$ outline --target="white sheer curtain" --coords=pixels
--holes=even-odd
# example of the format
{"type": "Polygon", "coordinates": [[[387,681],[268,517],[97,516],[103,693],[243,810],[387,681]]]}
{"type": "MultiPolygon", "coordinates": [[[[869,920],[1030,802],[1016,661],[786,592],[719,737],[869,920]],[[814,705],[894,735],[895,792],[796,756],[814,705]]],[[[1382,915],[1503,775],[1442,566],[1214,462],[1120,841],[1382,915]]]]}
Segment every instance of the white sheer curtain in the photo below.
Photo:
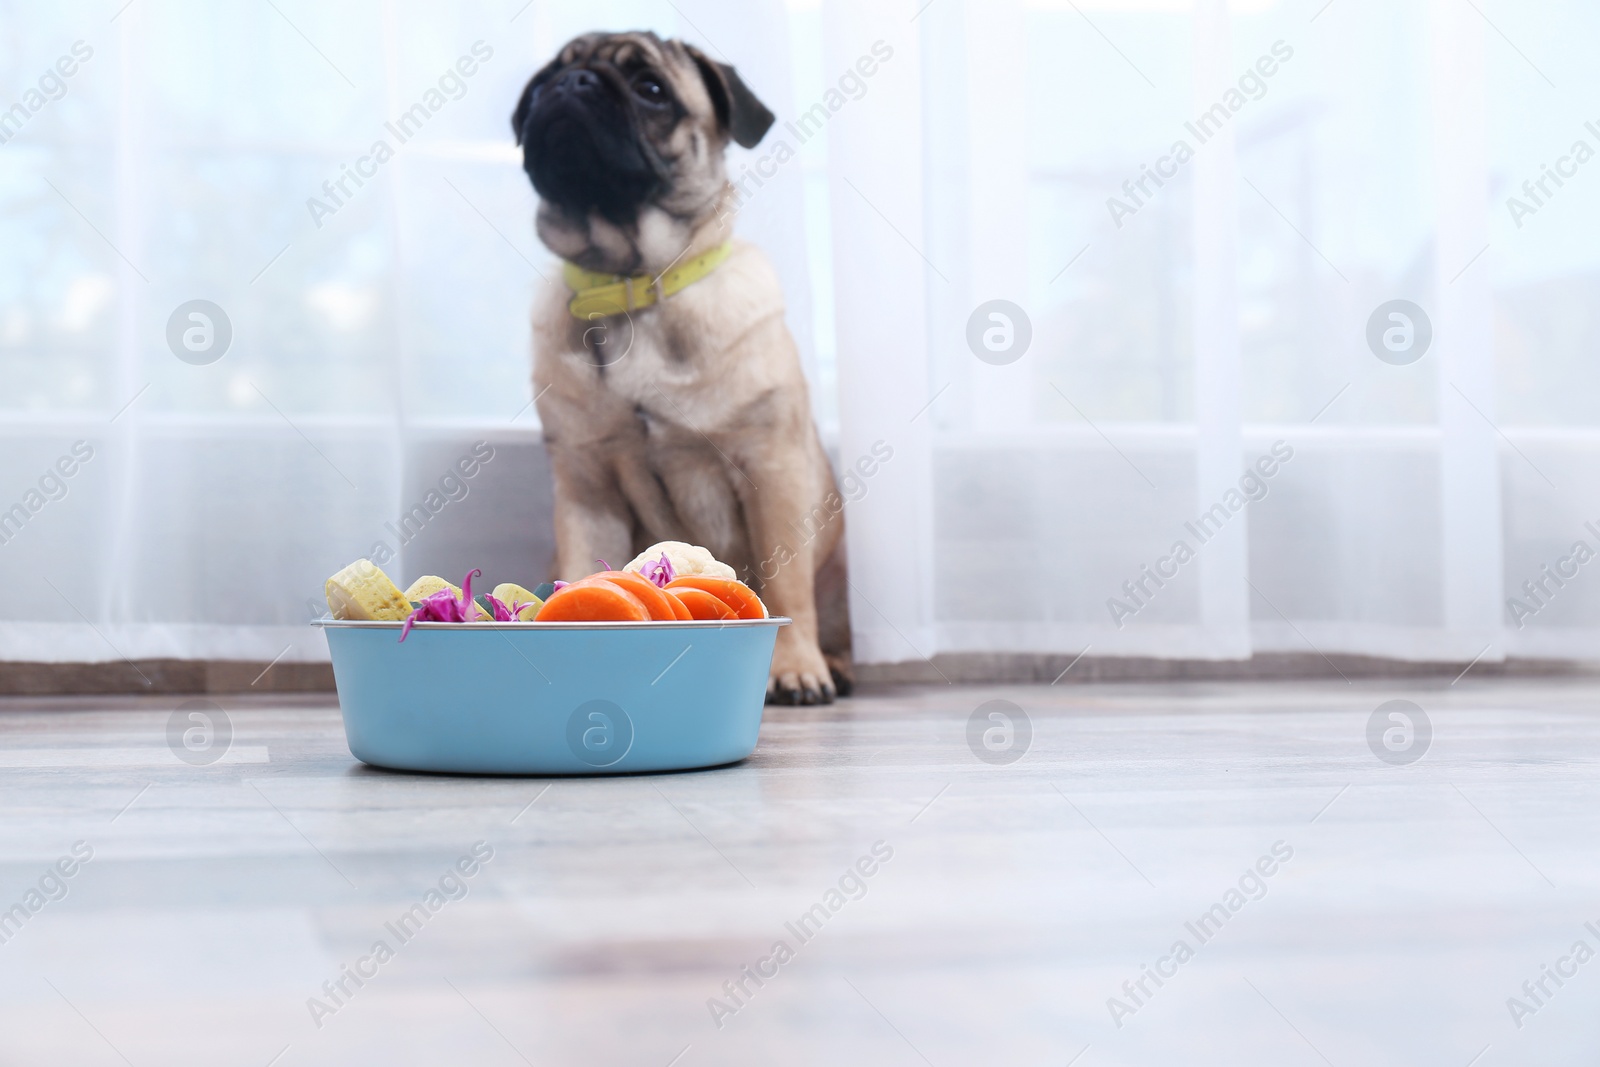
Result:
{"type": "Polygon", "coordinates": [[[752,175],[740,226],[779,266],[825,435],[842,469],[862,463],[848,517],[858,658],[877,663],[975,651],[1231,658],[1262,650],[1416,658],[1591,657],[1600,628],[1600,567],[1570,562],[1576,541],[1600,552],[1595,363],[1600,169],[1582,165],[1516,218],[1505,202],[1584,140],[1595,72],[1580,51],[1600,16],[1574,0],[1539,7],[1429,0],[933,0],[580,3],[212,3],[148,0],[44,6],[0,1],[0,55],[17,77],[1,89],[0,193],[0,511],[0,659],[323,659],[326,646],[305,624],[328,572],[385,547],[399,576],[482,567],[494,578],[538,578],[550,553],[548,477],[529,400],[527,306],[551,259],[531,235],[532,199],[506,119],[525,79],[571,34],[642,26],[689,39],[733,63],[780,118],[763,145],[730,155],[734,177],[752,175]],[[1391,300],[1414,301],[1431,320],[1432,345],[1415,363],[1383,363],[1367,345],[1368,318],[1391,300]],[[180,361],[167,343],[168,318],[192,299],[217,303],[233,327],[229,351],[208,365],[180,361]],[[993,299],[1023,308],[1032,340],[1015,362],[982,362],[968,342],[969,319],[993,299]],[[326,192],[431,91],[440,106],[361,184],[326,192]]]}
{"type": "MultiPolygon", "coordinates": [[[[153,658],[325,660],[326,644],[305,622],[322,609],[322,579],[353,558],[370,554],[401,579],[482,567],[492,580],[542,581],[551,553],[548,474],[531,403],[528,316],[533,288],[554,263],[532,234],[534,201],[508,121],[524,83],[572,35],[595,28],[651,28],[725,52],[776,110],[789,110],[789,12],[777,3],[478,3],[147,0],[46,5],[0,1],[0,67],[17,75],[0,88],[0,113],[17,101],[23,110],[0,128],[0,578],[0,659],[12,661],[134,661],[153,658]],[[231,346],[212,363],[181,362],[167,342],[168,317],[197,298],[217,304],[232,326],[231,346]]],[[[802,173],[796,168],[754,197],[741,225],[775,252],[807,363],[815,370],[802,173]]]]}
{"type": "Polygon", "coordinates": [[[827,4],[830,71],[842,70],[876,38],[894,42],[896,62],[829,125],[843,460],[883,438],[896,455],[850,514],[858,648],[867,660],[906,660],[958,651],[1231,658],[1266,651],[1494,661],[1509,655],[1594,658],[1600,584],[1575,558],[1576,541],[1598,551],[1595,464],[1596,244],[1588,238],[1600,190],[1581,170],[1517,228],[1505,200],[1580,139],[1600,150],[1580,105],[1594,70],[1578,49],[1600,16],[1576,2],[1541,5],[1363,2],[1067,0],[827,4]],[[999,367],[976,359],[965,334],[972,311],[998,297],[1025,309],[1033,339],[1023,358],[999,367]],[[1419,304],[1432,323],[1432,346],[1408,366],[1381,361],[1367,343],[1368,317],[1389,300],[1419,304]],[[1186,525],[1230,500],[1218,531],[1186,525]],[[1241,474],[1261,458],[1272,473],[1241,490],[1241,474]]]}

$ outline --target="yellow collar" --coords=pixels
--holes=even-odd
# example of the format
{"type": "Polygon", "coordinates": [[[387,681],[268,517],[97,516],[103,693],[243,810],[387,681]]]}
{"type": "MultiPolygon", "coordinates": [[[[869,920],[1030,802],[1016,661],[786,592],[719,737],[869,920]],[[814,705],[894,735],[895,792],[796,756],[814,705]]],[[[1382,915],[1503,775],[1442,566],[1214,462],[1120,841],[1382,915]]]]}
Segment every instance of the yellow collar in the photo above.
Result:
{"type": "Polygon", "coordinates": [[[564,263],[564,280],[574,294],[568,305],[572,315],[583,320],[612,315],[650,306],[707,276],[731,254],[731,241],[671,267],[660,276],[643,275],[627,276],[589,271],[570,262],[564,263]]]}

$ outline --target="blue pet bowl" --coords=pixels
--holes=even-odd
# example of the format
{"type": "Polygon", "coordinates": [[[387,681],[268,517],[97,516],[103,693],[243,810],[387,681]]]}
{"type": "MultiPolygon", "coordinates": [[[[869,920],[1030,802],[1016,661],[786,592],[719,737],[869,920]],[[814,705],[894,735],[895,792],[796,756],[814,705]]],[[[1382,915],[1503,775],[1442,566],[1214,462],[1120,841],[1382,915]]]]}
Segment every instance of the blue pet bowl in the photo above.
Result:
{"type": "Polygon", "coordinates": [[[374,766],[417,771],[492,774],[601,774],[679,770],[727,764],[747,757],[756,745],[777,629],[791,620],[779,617],[756,620],[625,623],[418,623],[400,643],[401,623],[319,620],[327,635],[348,745],[355,758],[374,766]]]}

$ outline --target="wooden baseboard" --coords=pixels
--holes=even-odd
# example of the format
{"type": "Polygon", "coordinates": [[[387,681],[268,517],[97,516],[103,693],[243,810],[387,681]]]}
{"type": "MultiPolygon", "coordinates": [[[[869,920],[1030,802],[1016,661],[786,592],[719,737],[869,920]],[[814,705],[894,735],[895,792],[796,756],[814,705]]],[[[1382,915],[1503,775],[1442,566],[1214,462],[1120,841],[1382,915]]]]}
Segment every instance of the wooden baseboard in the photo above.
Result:
{"type": "Polygon", "coordinates": [[[334,691],[331,663],[279,663],[270,666],[264,662],[158,659],[99,663],[0,663],[0,695],[139,694],[195,693],[270,693],[334,691]]]}
{"type": "MultiPolygon", "coordinates": [[[[923,684],[1083,684],[1117,682],[1181,682],[1257,680],[1454,679],[1469,667],[1468,662],[1413,662],[1379,657],[1348,655],[1323,656],[1313,653],[1260,653],[1246,660],[1223,661],[1114,657],[1085,657],[1075,662],[1072,655],[1047,654],[961,653],[935,655],[932,660],[892,664],[856,665],[857,681],[864,685],[923,684]]],[[[1525,659],[1510,659],[1499,663],[1473,663],[1467,677],[1544,676],[1582,677],[1600,674],[1600,663],[1525,659]]]]}
{"type": "MultiPolygon", "coordinates": [[[[857,665],[857,682],[866,686],[917,684],[1062,684],[1229,681],[1247,680],[1454,679],[1468,667],[1465,662],[1420,663],[1372,657],[1281,653],[1260,654],[1243,661],[1209,661],[1103,657],[1074,660],[1072,656],[1045,654],[940,654],[931,661],[857,665]]],[[[280,663],[270,666],[261,662],[160,659],[118,663],[0,663],[0,696],[35,696],[93,694],[251,693],[331,693],[335,687],[330,663],[280,663]]],[[[1475,663],[1468,674],[1473,678],[1520,676],[1582,677],[1600,675],[1600,663],[1515,659],[1497,663],[1475,663]]]]}

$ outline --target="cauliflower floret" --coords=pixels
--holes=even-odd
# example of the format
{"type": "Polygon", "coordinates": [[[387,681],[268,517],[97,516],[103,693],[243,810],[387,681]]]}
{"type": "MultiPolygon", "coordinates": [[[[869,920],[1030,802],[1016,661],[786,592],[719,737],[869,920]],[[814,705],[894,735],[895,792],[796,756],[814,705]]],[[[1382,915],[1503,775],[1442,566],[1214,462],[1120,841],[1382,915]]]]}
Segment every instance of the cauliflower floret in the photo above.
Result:
{"type": "Polygon", "coordinates": [[[626,565],[624,569],[645,574],[645,565],[657,563],[664,553],[670,562],[675,576],[698,575],[730,579],[736,579],[737,575],[732,567],[715,559],[706,548],[677,541],[664,541],[651,546],[626,565]]]}

